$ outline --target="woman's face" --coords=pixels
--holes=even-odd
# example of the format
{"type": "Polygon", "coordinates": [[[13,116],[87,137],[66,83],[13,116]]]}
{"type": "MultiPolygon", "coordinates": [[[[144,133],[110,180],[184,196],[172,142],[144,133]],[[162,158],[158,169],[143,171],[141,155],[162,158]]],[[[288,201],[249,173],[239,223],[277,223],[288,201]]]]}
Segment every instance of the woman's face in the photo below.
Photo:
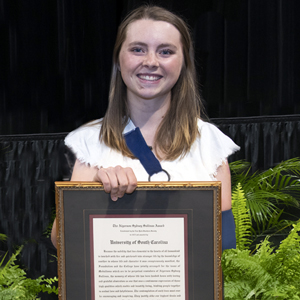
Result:
{"type": "Polygon", "coordinates": [[[172,24],[162,21],[156,21],[148,19],[142,19],[131,23],[128,27],[125,41],[122,45],[119,56],[119,65],[122,78],[127,88],[127,96],[128,100],[133,100],[138,98],[147,100],[152,99],[171,99],[171,90],[177,81],[180,75],[183,63],[183,55],[179,32],[172,24]]]}

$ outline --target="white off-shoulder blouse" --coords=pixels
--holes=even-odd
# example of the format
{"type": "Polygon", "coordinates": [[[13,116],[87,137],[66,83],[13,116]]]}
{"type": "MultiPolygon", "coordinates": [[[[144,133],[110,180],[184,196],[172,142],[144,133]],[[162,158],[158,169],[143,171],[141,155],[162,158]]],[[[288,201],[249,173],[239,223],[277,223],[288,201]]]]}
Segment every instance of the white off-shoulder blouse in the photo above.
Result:
{"type": "MultiPolygon", "coordinates": [[[[178,158],[173,161],[161,160],[162,169],[166,170],[170,175],[171,181],[211,181],[215,179],[217,168],[226,160],[228,156],[240,149],[229,137],[224,134],[214,125],[199,119],[198,122],[199,136],[195,141],[192,146],[189,153],[182,158],[178,158]]],[[[80,162],[84,163],[93,167],[113,167],[119,165],[123,167],[132,167],[138,181],[148,181],[148,174],[138,159],[132,159],[124,156],[119,152],[110,148],[99,140],[99,136],[101,125],[101,120],[96,120],[86,125],[82,126],[68,134],[65,140],[66,146],[70,148],[80,162]]],[[[167,179],[165,174],[162,172],[151,177],[151,180],[162,181],[167,179]]],[[[123,133],[127,133],[136,127],[130,119],[123,133]]]]}

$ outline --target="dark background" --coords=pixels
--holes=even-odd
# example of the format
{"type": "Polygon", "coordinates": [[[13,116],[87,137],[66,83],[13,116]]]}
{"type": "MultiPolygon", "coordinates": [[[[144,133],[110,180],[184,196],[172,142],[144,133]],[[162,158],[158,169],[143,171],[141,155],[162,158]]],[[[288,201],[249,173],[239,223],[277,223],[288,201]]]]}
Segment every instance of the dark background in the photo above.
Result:
{"type": "MultiPolygon", "coordinates": [[[[90,120],[103,116],[106,110],[111,66],[112,51],[117,28],[121,19],[129,10],[146,1],[130,0],[56,0],[0,0],[0,39],[1,43],[0,64],[0,135],[57,132],[67,132],[90,120]]],[[[299,92],[300,86],[299,50],[300,42],[300,0],[195,0],[175,1],[151,1],[166,7],[183,16],[189,24],[195,40],[196,59],[201,91],[209,118],[245,117],[250,116],[300,114],[299,92]]]]}

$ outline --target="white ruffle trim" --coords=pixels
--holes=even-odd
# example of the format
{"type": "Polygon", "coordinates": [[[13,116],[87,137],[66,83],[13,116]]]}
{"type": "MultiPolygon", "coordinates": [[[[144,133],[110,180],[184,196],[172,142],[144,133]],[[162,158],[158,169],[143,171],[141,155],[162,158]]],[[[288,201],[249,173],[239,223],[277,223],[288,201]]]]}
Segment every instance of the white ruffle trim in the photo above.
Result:
{"type": "MultiPolygon", "coordinates": [[[[202,180],[202,178],[214,180],[219,166],[227,160],[227,157],[240,149],[231,139],[220,131],[217,127],[212,124],[199,120],[198,125],[200,136],[193,145],[189,154],[172,162],[164,161],[161,162],[162,166],[168,168],[168,172],[173,172],[175,180],[187,180],[185,178],[196,178],[194,180],[202,180]]],[[[68,134],[65,140],[66,147],[69,147],[79,161],[93,167],[105,167],[121,165],[122,166],[131,166],[139,170],[143,173],[145,172],[142,166],[140,166],[138,161],[122,156],[121,153],[111,149],[99,141],[99,136],[101,125],[101,118],[83,126],[82,126],[68,134]]],[[[136,128],[130,120],[123,132],[127,132],[136,128]]]]}
{"type": "Polygon", "coordinates": [[[216,176],[218,167],[219,167],[225,162],[229,156],[240,149],[231,139],[220,131],[215,125],[199,120],[198,125],[200,133],[200,139],[198,139],[198,144],[203,164],[210,175],[214,177],[216,176]]]}

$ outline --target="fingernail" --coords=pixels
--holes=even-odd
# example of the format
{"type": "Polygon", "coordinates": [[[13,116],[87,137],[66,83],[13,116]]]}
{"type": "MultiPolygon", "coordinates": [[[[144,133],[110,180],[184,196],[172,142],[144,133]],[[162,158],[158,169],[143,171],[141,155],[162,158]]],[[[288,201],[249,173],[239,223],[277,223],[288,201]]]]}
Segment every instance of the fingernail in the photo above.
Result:
{"type": "Polygon", "coordinates": [[[118,199],[118,197],[117,196],[113,196],[110,198],[114,201],[117,201],[118,199]]]}

